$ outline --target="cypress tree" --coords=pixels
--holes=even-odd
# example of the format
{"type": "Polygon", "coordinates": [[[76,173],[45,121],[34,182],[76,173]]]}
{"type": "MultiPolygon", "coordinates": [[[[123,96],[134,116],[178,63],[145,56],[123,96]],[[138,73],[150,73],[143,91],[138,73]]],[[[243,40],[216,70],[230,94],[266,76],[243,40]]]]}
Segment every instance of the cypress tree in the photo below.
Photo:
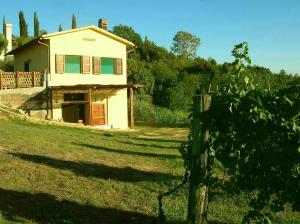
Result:
{"type": "Polygon", "coordinates": [[[23,11],[20,11],[19,14],[19,23],[20,33],[20,37],[28,37],[28,24],[26,23],[23,11]]]}
{"type": "Polygon", "coordinates": [[[35,13],[34,11],[34,37],[38,37],[40,34],[39,21],[37,15],[36,11],[35,13]]]}
{"type": "Polygon", "coordinates": [[[63,31],[63,28],[61,24],[60,23],[58,30],[59,32],[63,31]]]}
{"type": "Polygon", "coordinates": [[[76,29],[77,27],[76,18],[74,14],[73,13],[72,20],[72,29],[76,29]]]}
{"type": "Polygon", "coordinates": [[[3,15],[3,35],[5,36],[6,31],[5,26],[6,20],[5,22],[5,17],[3,15]]]}

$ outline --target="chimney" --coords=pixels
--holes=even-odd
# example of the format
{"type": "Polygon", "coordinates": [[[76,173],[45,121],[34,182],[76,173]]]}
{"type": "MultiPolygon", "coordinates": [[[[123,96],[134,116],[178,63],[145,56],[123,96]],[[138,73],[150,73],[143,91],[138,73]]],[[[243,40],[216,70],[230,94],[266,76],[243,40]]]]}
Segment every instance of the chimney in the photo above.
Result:
{"type": "Polygon", "coordinates": [[[107,31],[108,27],[108,20],[104,18],[100,18],[102,19],[99,19],[98,23],[98,27],[107,31]]]}
{"type": "Polygon", "coordinates": [[[6,53],[7,52],[8,52],[12,50],[12,24],[6,23],[5,24],[5,36],[8,42],[7,49],[6,53]]]}

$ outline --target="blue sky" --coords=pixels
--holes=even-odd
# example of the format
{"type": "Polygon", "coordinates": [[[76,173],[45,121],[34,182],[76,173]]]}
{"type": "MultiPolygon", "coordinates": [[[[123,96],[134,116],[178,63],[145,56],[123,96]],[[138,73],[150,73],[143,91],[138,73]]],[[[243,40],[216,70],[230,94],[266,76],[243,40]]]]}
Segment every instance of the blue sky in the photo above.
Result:
{"type": "Polygon", "coordinates": [[[249,43],[251,57],[254,64],[268,67],[275,72],[284,69],[291,73],[300,73],[300,0],[153,0],[149,1],[135,0],[116,0],[112,1],[92,0],[9,0],[1,3],[0,16],[5,16],[7,20],[13,23],[14,34],[19,35],[18,20],[18,11],[23,10],[29,26],[29,33],[33,33],[33,12],[37,11],[41,27],[49,32],[56,32],[60,23],[64,29],[70,29],[72,13],[76,13],[77,26],[96,25],[99,18],[103,17],[109,19],[109,27],[120,24],[132,26],[142,37],[146,36],[158,44],[169,49],[172,43],[172,39],[176,32],[181,30],[189,32],[201,38],[201,45],[198,51],[199,56],[205,58],[212,57],[220,63],[227,61],[232,61],[231,52],[234,45],[245,40],[249,43]]]}

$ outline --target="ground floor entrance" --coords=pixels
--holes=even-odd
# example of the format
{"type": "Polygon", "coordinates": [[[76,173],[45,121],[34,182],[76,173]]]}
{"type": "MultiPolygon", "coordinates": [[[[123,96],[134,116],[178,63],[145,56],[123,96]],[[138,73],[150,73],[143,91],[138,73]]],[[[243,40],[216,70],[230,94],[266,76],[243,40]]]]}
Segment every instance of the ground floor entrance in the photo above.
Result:
{"type": "Polygon", "coordinates": [[[70,105],[62,105],[62,117],[64,122],[75,123],[81,123],[85,124],[86,123],[85,114],[85,105],[83,104],[72,104],[70,105]]]}
{"type": "Polygon", "coordinates": [[[130,128],[134,128],[133,97],[133,89],[140,87],[133,85],[119,85],[88,85],[66,86],[53,86],[49,88],[49,93],[51,101],[48,101],[48,109],[50,109],[50,119],[58,120],[66,122],[77,123],[94,126],[104,126],[104,128],[115,128],[128,129],[128,118],[130,118],[130,128]],[[130,116],[128,116],[128,97],[129,99],[129,106],[130,116]]]}
{"type": "Polygon", "coordinates": [[[92,103],[92,109],[91,114],[92,120],[91,118],[92,122],[92,125],[105,125],[105,104],[99,103],[92,103]]]}

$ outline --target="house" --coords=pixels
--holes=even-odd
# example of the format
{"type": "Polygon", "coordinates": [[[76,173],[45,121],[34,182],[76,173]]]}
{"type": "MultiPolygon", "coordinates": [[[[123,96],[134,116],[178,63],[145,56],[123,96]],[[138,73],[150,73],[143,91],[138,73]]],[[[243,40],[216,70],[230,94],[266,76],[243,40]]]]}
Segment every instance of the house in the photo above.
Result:
{"type": "MultiPolygon", "coordinates": [[[[42,72],[46,71],[45,80],[44,98],[46,102],[40,103],[47,106],[40,110],[46,110],[46,116],[51,119],[60,121],[125,129],[128,128],[128,95],[130,95],[130,110],[131,126],[133,129],[133,89],[139,87],[136,85],[127,85],[127,53],[134,48],[134,44],[126,40],[107,31],[103,25],[102,29],[93,25],[85,27],[47,34],[33,40],[7,53],[14,56],[14,71],[23,72],[42,72]]],[[[102,20],[105,26],[106,21],[102,20]]]]}

